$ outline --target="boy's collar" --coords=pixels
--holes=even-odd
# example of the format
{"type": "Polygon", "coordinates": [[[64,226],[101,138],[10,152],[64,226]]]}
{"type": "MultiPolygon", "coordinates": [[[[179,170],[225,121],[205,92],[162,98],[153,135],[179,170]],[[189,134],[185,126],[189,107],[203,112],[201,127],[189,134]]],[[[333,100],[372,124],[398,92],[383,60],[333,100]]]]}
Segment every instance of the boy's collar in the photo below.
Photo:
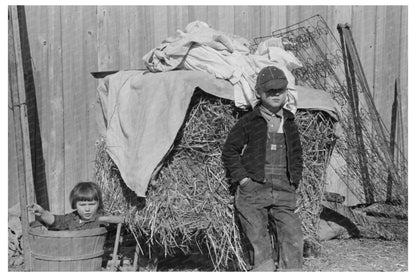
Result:
{"type": "Polygon", "coordinates": [[[279,109],[279,111],[275,113],[274,113],[267,108],[263,105],[260,105],[259,108],[260,110],[270,116],[274,115],[275,114],[279,116],[280,117],[284,116],[283,115],[283,108],[279,109]]]}
{"type": "MultiPolygon", "coordinates": [[[[287,110],[283,107],[281,110],[285,119],[292,118],[294,118],[294,114],[288,110],[287,110]]],[[[258,105],[253,109],[253,113],[254,112],[256,116],[262,117],[260,109],[260,105],[258,105]]]]}

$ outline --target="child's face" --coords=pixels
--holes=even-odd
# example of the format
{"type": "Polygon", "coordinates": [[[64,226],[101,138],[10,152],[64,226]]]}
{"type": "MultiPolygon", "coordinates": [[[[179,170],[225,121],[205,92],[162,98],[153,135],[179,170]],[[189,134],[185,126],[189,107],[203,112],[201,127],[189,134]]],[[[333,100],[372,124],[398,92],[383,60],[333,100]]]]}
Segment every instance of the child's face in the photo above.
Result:
{"type": "Polygon", "coordinates": [[[78,213],[83,220],[90,220],[94,218],[97,212],[98,208],[98,202],[94,200],[92,201],[78,201],[76,204],[76,208],[78,213]]]}
{"type": "Polygon", "coordinates": [[[265,107],[274,112],[278,111],[282,108],[286,101],[287,95],[287,89],[285,88],[283,89],[274,89],[266,91],[259,91],[259,94],[261,102],[265,107]]]}

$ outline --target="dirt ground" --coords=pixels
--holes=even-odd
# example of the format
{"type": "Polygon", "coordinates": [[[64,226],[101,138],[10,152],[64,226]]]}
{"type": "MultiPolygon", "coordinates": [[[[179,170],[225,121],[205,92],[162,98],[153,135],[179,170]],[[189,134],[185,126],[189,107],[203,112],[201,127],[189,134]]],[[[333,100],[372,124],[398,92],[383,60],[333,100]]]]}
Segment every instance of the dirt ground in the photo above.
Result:
{"type": "Polygon", "coordinates": [[[407,242],[401,241],[391,241],[371,239],[346,239],[344,240],[331,240],[323,242],[323,249],[321,254],[317,258],[313,257],[305,260],[303,271],[356,271],[389,272],[408,271],[408,247],[407,242]]]}
{"type": "MultiPolygon", "coordinates": [[[[319,256],[315,257],[305,258],[303,271],[312,272],[347,272],[351,271],[372,272],[397,272],[408,271],[408,249],[407,242],[403,241],[391,241],[361,238],[359,239],[353,239],[333,240],[322,242],[323,247],[319,256]]],[[[208,258],[201,255],[196,255],[192,256],[173,257],[160,262],[157,266],[148,264],[143,257],[139,257],[139,271],[209,271],[213,270],[208,258]]],[[[125,261],[118,269],[118,271],[132,271],[132,254],[134,247],[130,246],[125,247],[121,247],[119,253],[121,259],[125,261]]],[[[9,267],[9,271],[23,271],[23,265],[9,267]]],[[[104,260],[112,259],[108,253],[104,260]]],[[[103,268],[104,272],[109,269],[103,268]]]]}
{"type": "MultiPolygon", "coordinates": [[[[369,239],[345,239],[343,240],[333,240],[322,242],[323,247],[320,254],[316,257],[305,258],[302,271],[311,272],[347,272],[351,271],[372,272],[395,272],[408,271],[408,251],[407,242],[401,241],[392,241],[369,239]]],[[[186,268],[186,265],[181,264],[177,259],[168,264],[176,265],[177,269],[164,267],[159,269],[165,271],[179,271],[188,270],[205,271],[209,270],[208,265],[197,268],[186,268]]],[[[188,264],[192,264],[197,265],[197,263],[188,257],[188,264]]]]}

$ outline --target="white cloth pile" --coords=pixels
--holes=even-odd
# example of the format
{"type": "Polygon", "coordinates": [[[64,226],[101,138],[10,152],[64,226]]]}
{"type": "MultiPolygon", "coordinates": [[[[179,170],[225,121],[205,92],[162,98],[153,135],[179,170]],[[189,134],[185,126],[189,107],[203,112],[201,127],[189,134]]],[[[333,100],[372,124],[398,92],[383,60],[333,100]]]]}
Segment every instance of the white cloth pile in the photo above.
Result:
{"type": "Polygon", "coordinates": [[[168,38],[160,45],[149,52],[143,57],[146,67],[153,72],[160,72],[181,69],[207,72],[218,78],[230,81],[234,88],[234,99],[236,107],[245,108],[254,107],[258,101],[254,89],[258,72],[264,67],[272,65],[277,67],[284,71],[288,80],[288,101],[284,107],[295,114],[297,105],[297,93],[295,87],[295,78],[290,72],[294,69],[302,66],[301,62],[291,53],[284,50],[280,39],[272,38],[261,43],[254,54],[250,54],[249,42],[243,38],[212,29],[205,23],[198,20],[187,25],[184,31],[178,30],[176,36],[168,38]]]}

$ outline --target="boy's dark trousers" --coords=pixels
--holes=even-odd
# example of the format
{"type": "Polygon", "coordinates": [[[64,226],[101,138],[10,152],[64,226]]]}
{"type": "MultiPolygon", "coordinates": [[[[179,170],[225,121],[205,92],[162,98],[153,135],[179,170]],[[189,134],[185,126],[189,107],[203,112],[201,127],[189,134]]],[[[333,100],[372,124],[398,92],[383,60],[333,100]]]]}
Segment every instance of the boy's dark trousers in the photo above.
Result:
{"type": "Polygon", "coordinates": [[[279,270],[283,270],[298,269],[302,268],[303,258],[303,238],[301,222],[297,214],[294,213],[296,206],[296,198],[295,187],[290,184],[287,174],[286,163],[286,149],[283,134],[272,134],[267,143],[266,163],[265,167],[266,179],[264,183],[261,183],[250,180],[238,187],[236,192],[235,201],[235,205],[242,229],[253,248],[254,253],[254,262],[253,271],[273,271],[275,268],[272,252],[272,245],[269,230],[269,218],[273,221],[276,230],[278,257],[278,266],[279,270]]]}

